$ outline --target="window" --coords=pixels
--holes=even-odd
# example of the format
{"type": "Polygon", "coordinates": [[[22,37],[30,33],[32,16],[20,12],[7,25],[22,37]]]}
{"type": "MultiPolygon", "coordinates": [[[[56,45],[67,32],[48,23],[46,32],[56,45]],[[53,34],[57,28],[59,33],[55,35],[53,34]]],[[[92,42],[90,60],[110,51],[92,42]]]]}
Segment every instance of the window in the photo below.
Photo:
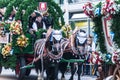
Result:
{"type": "Polygon", "coordinates": [[[59,0],[59,3],[62,4],[64,3],[64,0],[59,0]]]}
{"type": "Polygon", "coordinates": [[[77,0],[68,0],[68,3],[79,3],[81,1],[77,0]]]}

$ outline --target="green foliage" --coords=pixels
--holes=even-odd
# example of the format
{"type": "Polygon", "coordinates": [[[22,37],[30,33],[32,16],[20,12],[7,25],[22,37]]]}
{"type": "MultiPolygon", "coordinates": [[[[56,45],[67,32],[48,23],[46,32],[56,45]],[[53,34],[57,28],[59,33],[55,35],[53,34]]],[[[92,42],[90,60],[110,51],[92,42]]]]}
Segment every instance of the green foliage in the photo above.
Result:
{"type": "Polygon", "coordinates": [[[98,7],[101,8],[102,2],[99,2],[96,6],[97,9],[98,7]]]}
{"type": "MultiPolygon", "coordinates": [[[[39,7],[39,2],[47,2],[48,10],[48,14],[49,12],[50,17],[53,17],[54,25],[53,24],[54,29],[61,29],[61,27],[65,24],[62,11],[58,5],[59,4],[57,4],[52,0],[0,0],[0,7],[5,7],[5,5],[7,9],[5,13],[4,18],[6,20],[8,19],[10,15],[13,10],[13,5],[15,8],[19,8],[17,10],[17,12],[15,16],[15,20],[21,20],[22,22],[22,26],[24,35],[28,38],[29,38],[29,45],[27,47],[23,48],[17,46],[16,44],[17,38],[20,35],[13,35],[12,38],[12,46],[14,47],[12,47],[14,51],[14,55],[10,56],[9,56],[6,58],[4,60],[1,54],[0,57],[1,65],[5,67],[6,68],[8,68],[15,69],[16,61],[16,57],[17,59],[16,55],[30,53],[28,54],[33,54],[33,50],[34,44],[33,46],[34,42],[34,38],[29,34],[31,33],[28,33],[28,23],[29,17],[34,10],[37,10],[38,5],[39,7]],[[23,10],[25,10],[25,14],[23,14],[23,10]]],[[[47,32],[43,30],[39,30],[36,34],[37,34],[37,38],[41,37],[41,33],[43,32],[47,32]]],[[[6,27],[7,31],[9,29],[9,25],[5,25],[8,27],[6,27]]]]}
{"type": "MultiPolygon", "coordinates": [[[[95,26],[93,27],[94,31],[98,36],[97,39],[97,43],[99,43],[101,53],[102,52],[103,53],[107,53],[107,49],[106,48],[104,34],[102,24],[102,17],[104,17],[100,14],[97,14],[96,17],[93,18],[93,21],[95,26]]],[[[100,8],[101,9],[102,2],[100,2],[94,7],[96,8],[100,8]]]]}
{"type": "Polygon", "coordinates": [[[12,9],[13,11],[13,6],[16,7],[18,7],[18,10],[16,14],[15,20],[19,20],[20,19],[23,23],[23,32],[26,32],[28,23],[28,18],[33,11],[36,10],[37,10],[38,4],[40,2],[47,2],[48,10],[48,14],[49,12],[50,16],[52,16],[54,20],[54,26],[52,26],[56,29],[60,29],[63,24],[64,25],[65,24],[62,11],[58,5],[59,4],[57,4],[52,0],[30,0],[32,1],[28,0],[14,0],[10,1],[10,2],[7,7],[7,10],[5,14],[5,20],[8,19],[9,15],[10,16],[12,9]],[[26,11],[24,15],[22,14],[22,10],[25,10],[26,11]],[[59,24],[61,22],[62,25],[59,24]]]}
{"type": "Polygon", "coordinates": [[[118,4],[120,4],[120,0],[116,0],[114,1],[118,4]]]}
{"type": "Polygon", "coordinates": [[[0,53],[0,65],[4,66],[5,69],[10,68],[14,70],[16,66],[16,62],[17,58],[15,54],[9,56],[5,58],[3,58],[3,57],[0,53]]]}
{"type": "MultiPolygon", "coordinates": [[[[42,2],[47,2],[48,10],[48,14],[49,12],[50,16],[52,16],[54,20],[54,23],[53,28],[56,29],[61,29],[61,26],[65,24],[62,11],[58,5],[58,3],[57,5],[54,1],[50,0],[38,0],[34,1],[35,0],[31,1],[31,5],[27,7],[26,12],[22,17],[23,18],[23,22],[24,32],[26,30],[28,23],[28,18],[33,11],[36,10],[37,10],[37,6],[40,5],[37,3],[42,2]],[[62,25],[59,24],[59,20],[60,21],[62,25]]],[[[26,0],[26,2],[27,2],[27,1],[26,0]]]]}
{"type": "Polygon", "coordinates": [[[7,20],[13,10],[13,5],[16,9],[16,7],[19,7],[20,3],[24,0],[11,0],[8,5],[6,9],[6,10],[5,14],[4,19],[7,20]]]}
{"type": "Polygon", "coordinates": [[[0,8],[6,7],[9,3],[11,0],[0,0],[0,8]]]}
{"type": "Polygon", "coordinates": [[[43,38],[41,37],[43,32],[47,33],[46,32],[48,31],[41,29],[40,29],[36,32],[37,38],[38,39],[43,38]]]}
{"type": "MultiPolygon", "coordinates": [[[[64,25],[65,21],[64,23],[63,15],[62,11],[58,5],[59,4],[57,4],[52,0],[30,0],[32,1],[28,0],[13,0],[8,4],[7,9],[5,15],[5,20],[8,19],[8,18],[13,10],[13,5],[15,8],[18,7],[18,10],[15,17],[15,20],[21,20],[22,22],[23,31],[26,36],[27,36],[28,32],[28,23],[29,17],[32,13],[33,12],[35,11],[33,10],[37,10],[38,5],[39,7],[39,2],[47,2],[48,9],[48,13],[49,13],[52,18],[53,16],[54,22],[53,28],[54,27],[56,29],[61,29],[61,26],[64,25]],[[23,10],[25,10],[25,14],[22,13],[23,10]],[[62,25],[59,24],[59,22],[60,20],[62,25]]],[[[15,51],[20,51],[21,54],[23,52],[18,48],[20,47],[16,46],[16,38],[20,35],[13,35],[13,36],[12,40],[13,38],[12,44],[15,50],[14,50],[16,54],[17,52],[15,51]]],[[[38,31],[37,35],[39,33],[38,31]]],[[[23,51],[25,50],[23,49],[22,49],[23,51]]]]}
{"type": "Polygon", "coordinates": [[[98,36],[97,42],[98,42],[100,46],[100,50],[102,53],[106,53],[107,52],[105,44],[105,40],[102,26],[102,19],[101,21],[102,16],[98,16],[98,17],[93,18],[93,21],[95,25],[93,28],[95,32],[98,36]]]}
{"type": "Polygon", "coordinates": [[[67,37],[64,31],[62,31],[62,35],[65,39],[67,37]]]}
{"type": "Polygon", "coordinates": [[[112,26],[110,27],[112,31],[113,33],[114,31],[114,37],[113,41],[116,43],[119,48],[120,48],[120,10],[119,13],[116,14],[112,16],[112,26]]]}
{"type": "Polygon", "coordinates": [[[59,23],[59,19],[61,21],[62,27],[65,23],[63,18],[63,14],[59,6],[58,7],[58,3],[57,5],[54,1],[52,1],[48,3],[48,9],[49,7],[48,11],[54,19],[54,28],[56,29],[60,29],[61,27],[59,23]],[[51,7],[50,8],[50,6],[51,6],[51,7]]]}
{"type": "Polygon", "coordinates": [[[23,0],[23,2],[21,3],[15,16],[15,20],[22,20],[22,17],[20,16],[24,15],[22,13],[23,11],[21,10],[26,10],[27,8],[31,3],[32,2],[35,0],[30,0],[32,1],[28,0],[23,0]],[[24,5],[23,6],[23,4],[24,4],[24,5]]]}
{"type": "Polygon", "coordinates": [[[72,30],[76,29],[75,28],[75,21],[74,23],[72,20],[71,25],[72,30]]]}
{"type": "Polygon", "coordinates": [[[31,5],[27,7],[27,8],[24,15],[22,15],[22,20],[23,28],[23,32],[26,33],[28,31],[26,31],[28,27],[27,28],[28,24],[29,17],[32,13],[33,12],[35,11],[33,10],[37,10],[37,4],[34,0],[32,3],[31,1],[31,5]]]}

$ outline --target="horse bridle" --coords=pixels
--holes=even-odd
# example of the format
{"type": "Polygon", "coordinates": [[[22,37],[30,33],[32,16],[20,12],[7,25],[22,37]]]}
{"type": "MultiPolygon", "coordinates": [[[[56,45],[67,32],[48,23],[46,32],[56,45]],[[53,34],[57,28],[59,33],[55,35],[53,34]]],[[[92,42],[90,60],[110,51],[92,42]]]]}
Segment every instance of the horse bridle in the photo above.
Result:
{"type": "Polygon", "coordinates": [[[50,59],[51,60],[57,60],[57,62],[60,60],[63,54],[62,46],[60,46],[60,50],[61,49],[59,53],[57,55],[53,54],[52,49],[51,52],[48,48],[46,49],[48,54],[47,55],[50,59]]]}
{"type": "MultiPolygon", "coordinates": [[[[50,50],[47,48],[46,50],[48,54],[47,55],[50,59],[51,60],[55,61],[55,59],[58,63],[59,62],[63,54],[63,50],[61,45],[60,42],[61,44],[61,39],[59,42],[56,40],[57,43],[55,43],[55,39],[53,37],[52,45],[60,44],[60,52],[59,51],[57,55],[53,54],[52,50],[50,50]]],[[[52,48],[53,50],[53,45],[52,48]]],[[[56,47],[55,45],[54,47],[56,47]]]]}

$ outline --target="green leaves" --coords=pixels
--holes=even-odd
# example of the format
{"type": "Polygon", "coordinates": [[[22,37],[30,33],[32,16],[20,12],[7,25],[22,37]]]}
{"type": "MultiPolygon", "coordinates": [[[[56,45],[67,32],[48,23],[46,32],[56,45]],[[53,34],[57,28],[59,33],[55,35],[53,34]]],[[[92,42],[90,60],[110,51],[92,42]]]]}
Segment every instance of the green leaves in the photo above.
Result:
{"type": "Polygon", "coordinates": [[[113,33],[114,31],[114,37],[113,41],[114,41],[116,45],[117,43],[117,45],[120,49],[120,12],[117,14],[113,15],[112,22],[112,26],[110,27],[112,31],[113,33]]]}
{"type": "Polygon", "coordinates": [[[95,32],[98,36],[97,42],[99,43],[100,47],[100,51],[103,53],[107,53],[106,47],[105,44],[105,40],[102,26],[102,19],[101,21],[102,16],[98,16],[98,17],[93,18],[93,21],[95,25],[93,28],[95,32]]]}
{"type": "MultiPolygon", "coordinates": [[[[13,7],[16,7],[14,8],[19,7],[20,3],[24,0],[11,0],[7,6],[6,5],[6,10],[5,14],[4,19],[7,20],[13,10],[13,7]]],[[[19,16],[20,16],[20,15],[19,14],[19,16]]]]}
{"type": "Polygon", "coordinates": [[[6,7],[9,3],[11,0],[0,0],[0,8],[6,7]]]}

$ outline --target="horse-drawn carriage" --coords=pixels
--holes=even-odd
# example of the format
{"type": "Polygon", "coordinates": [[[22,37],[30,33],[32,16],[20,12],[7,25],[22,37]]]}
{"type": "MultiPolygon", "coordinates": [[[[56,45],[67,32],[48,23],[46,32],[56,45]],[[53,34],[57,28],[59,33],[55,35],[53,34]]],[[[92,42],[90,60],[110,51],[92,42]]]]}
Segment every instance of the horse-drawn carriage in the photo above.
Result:
{"type": "MultiPolygon", "coordinates": [[[[85,14],[91,18],[95,24],[94,29],[94,30],[98,36],[98,42],[100,46],[100,50],[102,53],[101,52],[102,59],[101,57],[102,63],[98,69],[98,70],[100,73],[100,78],[99,76],[98,80],[103,80],[103,78],[110,76],[114,77],[111,79],[113,80],[118,80],[120,79],[119,74],[120,76],[119,71],[119,66],[118,68],[119,64],[118,65],[119,61],[119,46],[120,48],[119,43],[119,35],[118,37],[119,29],[118,27],[120,25],[115,23],[118,23],[119,19],[118,14],[119,16],[119,10],[120,12],[118,5],[119,5],[119,1],[106,0],[103,2],[98,3],[95,7],[94,7],[92,3],[89,3],[85,4],[84,9],[85,14]]],[[[106,80],[111,80],[110,78],[106,80]]],[[[100,57],[99,55],[98,57],[100,57]]]]}
{"type": "MultiPolygon", "coordinates": [[[[54,23],[52,26],[55,28],[59,28],[64,24],[63,15],[61,10],[57,4],[54,1],[50,0],[52,1],[44,0],[46,1],[42,3],[46,5],[44,6],[43,4],[42,8],[46,7],[45,12],[44,10],[42,11],[38,10],[38,5],[40,9],[41,3],[41,0],[36,1],[32,0],[33,1],[25,0],[19,0],[9,1],[9,0],[7,1],[1,1],[0,4],[4,4],[6,2],[10,5],[6,4],[1,8],[7,8],[4,14],[4,19],[2,22],[5,24],[1,26],[0,27],[1,28],[0,37],[1,50],[0,59],[0,71],[2,71],[2,67],[9,68],[10,68],[13,70],[15,70],[15,74],[17,75],[19,80],[22,80],[24,76],[28,76],[30,74],[31,68],[35,67],[37,67],[32,64],[35,62],[35,56],[38,56],[37,58],[39,58],[39,56],[37,55],[41,54],[41,52],[37,52],[34,56],[34,44],[36,40],[41,37],[42,32],[46,32],[46,30],[39,29],[37,33],[36,31],[37,39],[34,38],[36,37],[32,35],[29,32],[28,21],[29,23],[28,18],[32,13],[36,11],[39,13],[41,13],[44,22],[44,26],[51,26],[51,15],[54,19],[54,23]],[[59,19],[61,22],[61,26],[58,22],[59,19]],[[49,8],[47,7],[48,5],[49,7],[49,8]],[[9,21],[7,20],[8,18],[9,20],[9,21]],[[34,5],[29,5],[32,4],[34,5]],[[40,5],[39,3],[40,1],[40,5]],[[24,8],[23,6],[24,4],[24,8]],[[25,14],[24,12],[25,10],[25,14]],[[56,12],[57,10],[57,14],[56,12]],[[53,13],[54,11],[54,15],[53,13]],[[12,22],[11,20],[12,18],[12,22]],[[26,8],[27,7],[29,8],[26,8]]],[[[49,47],[49,45],[54,44],[60,41],[58,40],[62,37],[58,37],[55,35],[61,35],[61,31],[59,34],[59,31],[52,31],[52,33],[49,37],[51,38],[45,39],[41,39],[42,43],[46,45],[44,46],[43,44],[41,49],[46,46],[50,48],[47,49],[47,53],[49,50],[49,54],[47,58],[49,59],[49,56],[51,60],[53,58],[57,59],[57,62],[59,62],[59,58],[61,58],[62,54],[54,55],[50,54],[53,53],[51,50],[57,51],[53,49],[55,48],[55,46],[51,46],[49,47]],[[55,41],[57,37],[57,42],[56,40],[53,44],[52,42],[54,39],[55,41]]],[[[38,48],[37,49],[41,47],[40,45],[36,47],[38,48]]],[[[58,47],[57,50],[59,50],[59,47],[60,46],[56,45],[58,47]]]]}
{"type": "MultiPolygon", "coordinates": [[[[69,39],[63,38],[61,32],[57,30],[53,30],[47,38],[42,39],[38,39],[35,43],[34,37],[29,34],[27,30],[28,23],[28,18],[33,11],[38,9],[37,8],[38,4],[36,4],[37,1],[37,3],[42,0],[38,0],[38,1],[32,0],[31,2],[28,0],[14,0],[14,2],[10,2],[12,3],[8,5],[6,13],[5,20],[7,16],[8,17],[9,10],[12,10],[13,7],[18,8],[18,10],[15,17],[16,21],[12,22],[8,27],[1,27],[0,38],[0,43],[3,43],[1,44],[6,45],[1,48],[2,49],[1,51],[2,53],[0,57],[1,61],[1,63],[0,67],[11,68],[16,71],[16,75],[18,75],[20,80],[26,75],[29,75],[30,73],[31,68],[34,67],[37,69],[37,73],[42,73],[39,75],[43,80],[44,75],[43,77],[44,68],[46,70],[47,78],[51,80],[57,80],[58,70],[58,68],[61,69],[62,75],[63,78],[64,76],[64,74],[68,65],[70,64],[71,65],[71,69],[72,75],[70,79],[73,80],[73,76],[75,73],[75,72],[77,68],[78,76],[78,80],[80,80],[81,69],[83,69],[81,67],[84,61],[86,61],[86,55],[88,46],[87,41],[88,40],[87,37],[86,32],[82,30],[79,30],[75,31],[69,39]],[[6,44],[10,42],[12,42],[12,44],[6,44]],[[23,7],[24,3],[26,5],[23,7]],[[28,5],[30,4],[35,4],[33,5],[28,5]],[[26,11],[25,13],[20,13],[23,12],[26,11]],[[17,5],[14,3],[18,3],[17,5]],[[76,65],[80,65],[79,67],[76,65]],[[28,8],[25,7],[29,6],[28,7],[28,8]],[[22,22],[22,27],[21,25],[22,22]],[[34,63],[35,65],[32,64],[34,63]]],[[[63,19],[62,12],[58,6],[51,0],[52,1],[45,0],[46,2],[48,1],[48,6],[51,8],[48,8],[48,13],[46,11],[42,16],[46,18],[49,17],[48,14],[51,16],[54,17],[54,21],[53,22],[55,27],[62,26],[59,24],[59,20],[61,20],[62,25],[64,24],[63,19]],[[59,12],[55,14],[56,11],[61,11],[59,12]],[[46,14],[46,13],[47,13],[47,17],[46,14]]],[[[98,35],[98,36],[105,35],[107,35],[105,38],[108,43],[107,46],[109,46],[110,50],[109,52],[111,52],[112,47],[111,46],[111,42],[109,33],[107,33],[109,29],[107,29],[106,25],[106,21],[103,26],[104,30],[104,34],[100,31],[98,35]]],[[[92,18],[94,18],[94,15],[92,11],[91,11],[93,7],[89,5],[84,6],[85,10],[85,13],[88,15],[92,18]],[[86,9],[86,8],[90,8],[88,9],[86,9]]],[[[97,56],[93,54],[92,53],[92,58],[93,58],[95,58],[95,63],[94,61],[91,61],[96,64],[100,62],[102,59],[99,54],[98,55],[96,51],[97,56]]],[[[94,23],[96,21],[96,23],[95,25],[99,24],[100,22],[95,19],[96,20],[93,19],[94,23]]],[[[99,28],[103,25],[101,24],[102,25],[98,28],[97,26],[95,30],[97,33],[97,30],[101,30],[101,28],[99,28]]],[[[37,33],[37,34],[39,37],[42,31],[41,30],[37,33]]],[[[98,38],[98,41],[105,41],[101,39],[103,38],[98,38]]],[[[118,71],[119,68],[119,64],[118,66],[115,71],[118,71]]],[[[100,17],[96,18],[101,21],[101,17],[99,18],[100,17]]],[[[49,23],[50,20],[46,21],[45,22],[45,23],[49,23]]],[[[105,48],[101,48],[104,49],[100,51],[104,52],[105,48]]],[[[109,58],[112,58],[108,55],[105,55],[109,58]]],[[[97,12],[95,16],[99,15],[97,12]]],[[[107,20],[103,20],[103,22],[105,21],[107,20]]],[[[102,43],[100,43],[100,47],[102,43]]],[[[43,5],[46,6],[46,5],[47,4],[43,5]]],[[[117,72],[113,73],[116,74],[116,73],[117,72]]],[[[0,71],[1,73],[1,69],[0,71]]]]}
{"type": "MultiPolygon", "coordinates": [[[[1,26],[1,29],[3,26],[4,30],[2,29],[0,30],[2,32],[0,36],[0,39],[1,43],[0,41],[1,47],[1,56],[0,54],[1,58],[0,57],[1,64],[0,62],[1,67],[1,71],[2,71],[2,67],[7,68],[5,69],[10,68],[14,70],[15,70],[16,75],[19,76],[20,80],[24,75],[29,75],[31,70],[29,67],[29,69],[25,68],[27,69],[20,69],[23,67],[32,62],[34,56],[33,53],[33,48],[32,46],[34,45],[29,45],[29,49],[30,49],[28,53],[27,48],[26,49],[27,52],[23,53],[22,50],[20,53],[19,50],[20,49],[18,46],[18,49],[15,49],[15,46],[13,47],[13,43],[15,43],[12,41],[14,41],[18,42],[14,45],[18,44],[17,43],[22,46],[23,45],[25,46],[28,39],[23,35],[22,34],[20,38],[13,38],[14,37],[15,37],[13,33],[11,31],[5,30],[6,28],[5,26],[9,24],[7,23],[3,23],[6,25],[1,26]],[[23,38],[25,40],[22,40],[23,38]],[[21,42],[18,41],[20,41],[21,39],[21,42]],[[14,40],[12,39],[16,39],[14,40]]],[[[19,27],[18,28],[20,27],[19,24],[15,25],[19,27]]]]}
{"type": "MultiPolygon", "coordinates": [[[[54,31],[45,39],[41,39],[36,41],[34,46],[34,39],[32,39],[36,37],[31,36],[28,30],[27,31],[28,27],[28,18],[32,13],[35,10],[37,10],[37,7],[40,0],[37,2],[34,0],[30,2],[29,0],[15,0],[12,2],[11,0],[11,2],[7,7],[7,9],[5,15],[5,19],[7,19],[9,13],[12,12],[13,8],[19,8],[14,12],[16,12],[15,21],[14,21],[3,28],[8,31],[9,36],[4,36],[3,32],[2,35],[7,40],[5,44],[6,45],[1,48],[2,50],[2,54],[0,58],[1,60],[1,67],[10,68],[11,68],[16,71],[16,75],[18,75],[20,80],[22,80],[25,75],[29,76],[31,68],[34,67],[38,70],[40,69],[41,73],[41,75],[39,75],[44,77],[43,74],[44,69],[46,69],[47,77],[48,79],[52,80],[59,79],[57,78],[58,72],[58,66],[61,59],[63,56],[62,62],[69,62],[73,63],[76,62],[80,63],[85,61],[80,59],[82,58],[85,59],[84,53],[86,54],[86,49],[85,51],[86,46],[86,42],[87,38],[86,32],[85,32],[81,30],[76,31],[70,39],[62,39],[61,34],[62,33],[58,31],[54,31]],[[65,49],[70,49],[70,53],[69,51],[67,52],[71,54],[64,54],[63,55],[65,49]],[[65,59],[64,56],[68,55],[67,56],[71,55],[70,58],[65,59]],[[10,42],[13,42],[9,44],[6,44],[10,42]],[[23,7],[24,3],[26,5],[23,7]],[[28,5],[30,4],[35,4],[33,5],[28,5]],[[23,12],[26,11],[25,13],[20,13],[23,12]],[[32,64],[35,63],[35,66],[32,64]],[[25,7],[29,6],[28,7],[28,8],[25,7]]],[[[45,19],[50,16],[52,16],[54,19],[53,24],[54,22],[53,26],[58,28],[64,24],[63,15],[62,17],[63,14],[61,10],[58,5],[57,5],[51,0],[52,1],[45,0],[50,8],[48,8],[48,13],[46,12],[42,15],[45,19]],[[61,19],[61,24],[59,24],[59,22],[61,19]],[[55,14],[56,11],[61,11],[59,12],[58,12],[55,14]],[[46,17],[46,13],[50,15],[49,16],[47,15],[46,17]]],[[[79,73],[78,79],[80,79],[81,67],[80,65],[79,69],[78,73],[79,73]]],[[[42,31],[41,30],[37,33],[37,34],[39,37],[42,31]]],[[[45,22],[45,23],[49,23],[50,20],[46,21],[45,22]]],[[[74,72],[73,73],[71,79],[73,78],[74,72]]],[[[3,29],[3,31],[6,35],[6,33],[3,29]]],[[[7,24],[6,22],[5,25],[7,24]]],[[[4,45],[3,41],[2,42],[4,45]]]]}
{"type": "MultiPolygon", "coordinates": [[[[44,75],[43,77],[44,68],[46,70],[47,78],[51,80],[58,79],[57,77],[58,73],[58,69],[62,63],[67,62],[67,65],[69,61],[72,65],[72,68],[75,65],[71,63],[78,62],[76,63],[80,64],[80,67],[78,67],[79,71],[76,71],[79,73],[78,78],[78,80],[80,79],[81,69],[82,64],[79,63],[84,62],[85,58],[86,51],[87,47],[87,36],[85,31],[80,29],[80,30],[75,31],[75,32],[71,38],[67,39],[63,38],[62,33],[61,31],[57,30],[52,30],[50,35],[46,38],[36,40],[34,45],[29,45],[28,47],[31,46],[31,50],[32,50],[33,50],[33,46],[34,48],[34,54],[31,53],[32,51],[29,53],[28,52],[24,53],[22,51],[18,51],[20,50],[24,50],[20,48],[27,45],[28,45],[27,42],[28,39],[23,35],[19,36],[21,37],[16,38],[16,41],[14,41],[12,37],[16,37],[13,33],[10,38],[8,35],[9,39],[7,40],[10,41],[18,42],[14,45],[18,44],[16,45],[22,46],[17,49],[17,46],[16,48],[12,48],[10,43],[10,46],[9,44],[5,45],[2,49],[2,54],[4,58],[2,59],[6,59],[7,57],[15,55],[17,59],[15,69],[16,75],[18,75],[20,80],[26,75],[28,76],[30,73],[31,67],[35,67],[37,70],[37,72],[38,74],[40,69],[40,73],[41,73],[38,78],[43,79],[44,75]],[[6,53],[5,55],[6,51],[6,47],[5,46],[9,47],[7,55],[6,53]],[[17,53],[17,51],[21,52],[23,53],[22,54],[17,53]],[[21,43],[24,41],[25,41],[25,43],[21,43]],[[61,64],[59,64],[60,62],[61,61],[61,64]],[[10,52],[11,54],[11,55],[9,54],[10,52]],[[35,66],[32,65],[35,64],[35,66]],[[51,74],[52,71],[52,76],[51,74]],[[15,52],[16,50],[16,54],[15,52]],[[60,60],[62,59],[62,61],[60,60]]],[[[65,67],[64,68],[62,64],[62,67],[59,69],[63,69],[60,71],[63,71],[65,73],[67,67],[65,63],[65,67]],[[62,70],[65,69],[64,71],[62,70]]],[[[73,78],[74,72],[73,73],[71,79],[72,80],[73,78]]],[[[27,46],[24,51],[25,52],[27,50],[27,46]]],[[[73,69],[73,68],[70,69],[74,71],[73,69]]],[[[12,23],[11,26],[13,27],[12,23]]],[[[16,21],[15,25],[17,23],[16,21]]],[[[31,42],[32,44],[32,41],[31,42]]]]}

